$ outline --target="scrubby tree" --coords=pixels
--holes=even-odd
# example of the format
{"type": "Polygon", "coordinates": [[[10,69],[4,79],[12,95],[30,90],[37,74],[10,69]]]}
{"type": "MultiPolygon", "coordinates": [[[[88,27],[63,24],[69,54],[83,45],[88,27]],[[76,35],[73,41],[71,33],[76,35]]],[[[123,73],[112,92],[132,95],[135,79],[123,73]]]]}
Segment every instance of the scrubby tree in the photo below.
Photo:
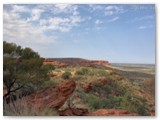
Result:
{"type": "Polygon", "coordinates": [[[7,43],[5,40],[3,43],[3,53],[5,53],[9,54],[16,50],[17,46],[16,44],[12,43],[7,43]]]}
{"type": "Polygon", "coordinates": [[[23,51],[22,57],[25,59],[35,58],[39,58],[40,57],[38,53],[34,52],[33,50],[29,48],[25,48],[23,51]]]}
{"type": "MultiPolygon", "coordinates": [[[[42,86],[44,81],[49,80],[48,75],[47,76],[48,69],[44,68],[43,65],[43,59],[39,57],[38,53],[34,52],[32,49],[28,48],[22,49],[21,46],[16,47],[18,46],[16,44],[4,42],[3,51],[4,49],[4,54],[9,54],[9,56],[3,56],[3,78],[4,88],[5,88],[7,92],[3,95],[5,99],[10,98],[18,91],[24,91],[28,93],[33,92],[34,89],[38,89],[37,88],[42,86]],[[10,53],[11,55],[13,51],[20,56],[20,59],[16,59],[15,57],[10,56],[10,53]]],[[[23,92],[21,92],[21,94],[22,96],[23,92]]]]}

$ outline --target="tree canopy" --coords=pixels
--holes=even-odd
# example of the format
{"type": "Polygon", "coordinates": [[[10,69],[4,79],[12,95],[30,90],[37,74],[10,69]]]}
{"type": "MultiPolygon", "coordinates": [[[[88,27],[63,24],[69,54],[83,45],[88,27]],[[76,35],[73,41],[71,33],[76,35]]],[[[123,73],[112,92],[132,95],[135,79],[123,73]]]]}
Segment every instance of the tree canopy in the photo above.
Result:
{"type": "Polygon", "coordinates": [[[40,57],[38,53],[34,51],[30,48],[26,47],[28,48],[23,48],[20,46],[18,46],[14,43],[7,43],[5,40],[3,43],[3,54],[7,54],[11,56],[15,56],[13,54],[19,55],[20,56],[24,59],[37,58],[39,58],[40,57]]]}
{"type": "Polygon", "coordinates": [[[54,69],[54,66],[50,65],[43,65],[43,59],[41,58],[40,57],[38,53],[34,51],[30,48],[24,48],[24,49],[20,46],[15,45],[17,44],[12,43],[8,43],[4,41],[3,44],[3,77],[4,89],[8,90],[4,97],[7,98],[15,94],[19,93],[19,96],[21,96],[24,92],[21,91],[25,91],[27,95],[28,94],[31,92],[32,92],[40,87],[42,87],[44,81],[49,80],[48,73],[49,71],[54,69]]]}

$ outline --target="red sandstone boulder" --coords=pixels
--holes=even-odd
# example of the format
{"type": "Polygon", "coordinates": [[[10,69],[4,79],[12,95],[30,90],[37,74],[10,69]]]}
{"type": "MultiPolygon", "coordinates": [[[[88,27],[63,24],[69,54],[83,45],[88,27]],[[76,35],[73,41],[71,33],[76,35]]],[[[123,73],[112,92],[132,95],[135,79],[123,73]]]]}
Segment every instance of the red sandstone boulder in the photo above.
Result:
{"type": "Polygon", "coordinates": [[[52,87],[40,90],[34,93],[28,97],[28,100],[27,100],[30,105],[38,105],[39,107],[43,109],[44,108],[52,108],[57,109],[61,107],[73,92],[76,86],[75,82],[72,80],[66,80],[66,81],[61,84],[60,84],[56,87],[52,87]]]}

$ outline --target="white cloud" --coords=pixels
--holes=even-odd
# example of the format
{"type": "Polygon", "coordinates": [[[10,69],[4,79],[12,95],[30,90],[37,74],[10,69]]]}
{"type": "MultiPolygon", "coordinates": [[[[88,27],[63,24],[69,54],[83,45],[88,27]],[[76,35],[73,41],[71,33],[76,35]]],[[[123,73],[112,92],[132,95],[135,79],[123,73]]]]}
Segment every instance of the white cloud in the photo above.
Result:
{"type": "Polygon", "coordinates": [[[145,26],[139,26],[138,29],[142,29],[140,30],[145,29],[152,28],[154,26],[152,25],[147,25],[145,26]]]}
{"type": "Polygon", "coordinates": [[[117,17],[115,17],[107,21],[108,22],[113,22],[119,19],[118,15],[117,17]]]}
{"type": "Polygon", "coordinates": [[[65,10],[67,8],[71,6],[70,4],[55,4],[55,7],[61,10],[65,10]]]}
{"type": "Polygon", "coordinates": [[[145,20],[153,19],[155,17],[152,15],[147,15],[149,16],[138,17],[134,18],[131,22],[133,22],[145,20]]]}
{"type": "Polygon", "coordinates": [[[20,5],[12,5],[12,9],[14,9],[11,11],[15,13],[20,12],[30,12],[30,8],[29,10],[27,7],[20,5]]]}
{"type": "Polygon", "coordinates": [[[45,30],[58,30],[62,32],[69,32],[74,26],[78,26],[79,23],[83,21],[83,19],[79,16],[71,16],[67,18],[55,17],[47,19],[44,19],[40,20],[40,25],[42,25],[45,30]]]}
{"type": "MultiPolygon", "coordinates": [[[[33,6],[27,5],[8,5],[6,8],[4,4],[3,17],[3,36],[4,40],[9,42],[13,42],[20,45],[24,47],[30,47],[38,51],[45,45],[47,46],[51,44],[52,43],[56,43],[58,38],[58,37],[49,33],[50,32],[58,31],[59,32],[68,32],[75,27],[80,25],[80,23],[86,20],[91,20],[92,18],[93,17],[89,16],[82,17],[78,11],[78,5],[60,4],[52,5],[37,5],[33,6]]],[[[73,42],[77,43],[80,41],[76,40],[73,40],[73,42]]],[[[97,21],[97,25],[98,24],[102,23],[99,21],[97,21]]]]}
{"type": "Polygon", "coordinates": [[[52,12],[50,13],[57,15],[57,14],[66,13],[64,14],[78,15],[79,14],[78,9],[78,5],[70,4],[52,4],[54,5],[50,4],[51,5],[45,4],[47,5],[39,5],[36,7],[44,10],[48,12],[52,12]]]}
{"type": "Polygon", "coordinates": [[[108,6],[104,8],[106,9],[105,10],[104,14],[107,16],[111,16],[111,15],[124,13],[125,11],[122,6],[108,6]]]}
{"type": "Polygon", "coordinates": [[[104,6],[100,5],[91,4],[89,5],[90,9],[90,12],[93,12],[99,10],[103,10],[104,8],[104,6]]]}
{"type": "Polygon", "coordinates": [[[32,9],[31,13],[31,17],[27,19],[29,20],[27,21],[38,21],[40,19],[42,12],[45,12],[41,9],[34,8],[36,9],[32,9]]]}
{"type": "Polygon", "coordinates": [[[54,36],[47,36],[45,35],[41,26],[35,26],[20,17],[19,14],[11,12],[4,10],[3,17],[4,20],[3,25],[3,32],[4,40],[23,44],[25,46],[27,43],[28,45],[35,44],[43,44],[54,43],[56,39],[56,37],[54,36]]]}
{"type": "Polygon", "coordinates": [[[79,25],[76,23],[79,23],[85,19],[81,19],[81,17],[79,16],[70,16],[71,24],[74,26],[79,25]]]}
{"type": "Polygon", "coordinates": [[[104,9],[108,10],[117,9],[117,7],[115,6],[108,6],[104,9]]]}
{"type": "Polygon", "coordinates": [[[110,16],[114,14],[114,12],[112,11],[105,11],[105,15],[110,16]]]}
{"type": "MultiPolygon", "coordinates": [[[[48,32],[52,32],[57,31],[64,32],[68,32],[74,27],[79,25],[82,21],[86,20],[86,18],[82,18],[79,14],[78,9],[77,11],[78,6],[76,5],[68,5],[64,6],[62,5],[56,6],[55,4],[53,5],[37,5],[33,7],[32,7],[28,5],[21,6],[23,5],[7,5],[7,8],[4,4],[3,17],[3,36],[4,40],[9,42],[13,42],[24,47],[30,47],[39,52],[44,53],[41,51],[44,51],[44,47],[46,47],[52,44],[52,43],[55,44],[60,41],[58,41],[58,36],[53,35],[48,32]],[[58,14],[62,14],[61,13],[65,15],[63,17],[58,15],[58,14]],[[25,13],[27,14],[22,14],[25,13]]],[[[73,42],[78,43],[78,40],[73,42]]]]}
{"type": "Polygon", "coordinates": [[[57,13],[69,13],[74,15],[78,15],[80,13],[77,11],[78,7],[77,5],[69,4],[56,4],[55,7],[54,12],[57,13]]]}
{"type": "Polygon", "coordinates": [[[49,19],[48,23],[48,27],[47,25],[46,29],[57,30],[61,31],[62,32],[68,32],[71,28],[69,24],[69,20],[70,21],[68,18],[64,18],[57,17],[49,19]]]}
{"type": "Polygon", "coordinates": [[[103,23],[101,20],[97,19],[95,22],[96,25],[99,25],[103,23]]]}
{"type": "Polygon", "coordinates": [[[92,4],[88,6],[90,7],[89,11],[92,12],[98,11],[103,12],[101,13],[107,16],[109,16],[117,14],[121,14],[125,12],[124,8],[123,7],[123,6],[109,5],[105,6],[107,5],[96,5],[92,4]]]}

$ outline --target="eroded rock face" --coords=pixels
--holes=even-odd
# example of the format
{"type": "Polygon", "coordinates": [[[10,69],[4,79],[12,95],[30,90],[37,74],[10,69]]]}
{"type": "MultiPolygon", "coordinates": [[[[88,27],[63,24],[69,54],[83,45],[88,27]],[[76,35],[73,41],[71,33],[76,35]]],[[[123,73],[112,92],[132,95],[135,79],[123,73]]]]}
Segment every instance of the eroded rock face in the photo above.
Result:
{"type": "Polygon", "coordinates": [[[41,108],[43,109],[44,108],[50,108],[57,109],[61,107],[73,92],[76,86],[75,82],[72,80],[68,80],[64,82],[55,87],[52,87],[40,90],[34,93],[28,97],[28,100],[27,100],[30,105],[37,105],[41,108]]]}
{"type": "Polygon", "coordinates": [[[139,115],[134,113],[130,113],[126,110],[116,109],[99,109],[99,110],[85,114],[87,116],[139,116],[139,115]]]}

